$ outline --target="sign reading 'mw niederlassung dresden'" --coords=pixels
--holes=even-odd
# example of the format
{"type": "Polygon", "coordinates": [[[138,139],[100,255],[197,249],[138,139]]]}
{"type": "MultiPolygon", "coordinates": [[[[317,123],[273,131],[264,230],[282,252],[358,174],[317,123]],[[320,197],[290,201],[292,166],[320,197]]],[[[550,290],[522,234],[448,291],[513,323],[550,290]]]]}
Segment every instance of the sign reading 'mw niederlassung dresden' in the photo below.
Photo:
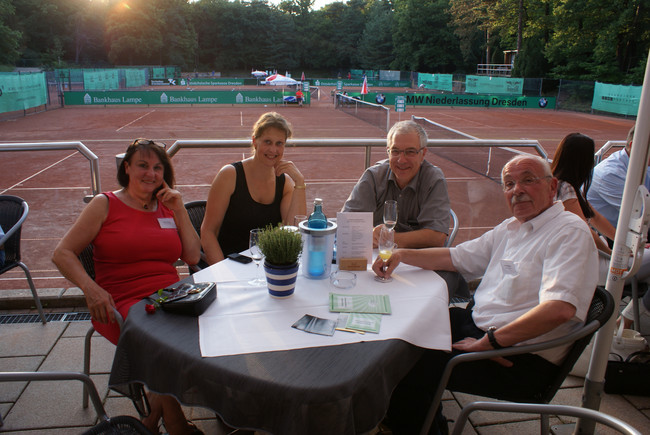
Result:
{"type": "MultiPolygon", "coordinates": [[[[130,92],[108,91],[65,92],[65,105],[154,105],[177,104],[283,104],[284,97],[295,96],[295,91],[272,90],[272,91],[164,91],[136,91],[130,92]]],[[[306,103],[309,103],[310,94],[306,93],[306,103]]]]}

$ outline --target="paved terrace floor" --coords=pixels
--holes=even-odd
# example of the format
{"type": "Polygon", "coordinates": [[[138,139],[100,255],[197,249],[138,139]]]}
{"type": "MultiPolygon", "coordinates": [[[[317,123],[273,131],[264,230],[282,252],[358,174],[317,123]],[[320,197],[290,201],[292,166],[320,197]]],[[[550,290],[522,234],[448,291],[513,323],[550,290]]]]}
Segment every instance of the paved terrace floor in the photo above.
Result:
{"type": "MultiPolygon", "coordinates": [[[[81,406],[82,384],[77,381],[58,381],[54,382],[13,382],[0,385],[0,412],[4,420],[0,433],[27,435],[50,435],[79,434],[96,424],[97,417],[92,405],[87,410],[81,406]]],[[[52,321],[43,326],[37,319],[36,323],[0,324],[0,371],[82,371],[84,337],[90,325],[89,321],[52,321]]],[[[104,338],[95,334],[92,345],[91,374],[109,416],[126,415],[138,416],[130,400],[108,390],[107,385],[115,347],[104,338]]],[[[507,434],[539,434],[539,417],[524,414],[490,413],[481,411],[473,413],[463,433],[488,435],[507,434]]],[[[646,434],[650,434],[650,397],[611,395],[605,394],[600,407],[601,411],[620,418],[646,434]]],[[[229,433],[210,410],[193,407],[185,409],[186,416],[192,420],[207,434],[221,435],[229,433]]],[[[569,377],[555,397],[552,403],[581,406],[583,378],[569,377]]],[[[464,394],[446,392],[443,403],[445,415],[452,420],[457,417],[461,406],[476,400],[492,400],[464,394]]],[[[87,312],[78,297],[67,296],[68,307],[46,309],[47,313],[64,313],[87,312]]],[[[36,314],[34,309],[0,310],[0,316],[28,313],[36,314]]],[[[575,422],[573,418],[551,416],[551,425],[575,422]]],[[[2,291],[0,297],[18,300],[26,297],[12,291],[2,291]]],[[[598,425],[597,434],[618,433],[611,429],[598,425]]],[[[647,335],[650,331],[650,321],[646,318],[642,329],[647,335]]]]}

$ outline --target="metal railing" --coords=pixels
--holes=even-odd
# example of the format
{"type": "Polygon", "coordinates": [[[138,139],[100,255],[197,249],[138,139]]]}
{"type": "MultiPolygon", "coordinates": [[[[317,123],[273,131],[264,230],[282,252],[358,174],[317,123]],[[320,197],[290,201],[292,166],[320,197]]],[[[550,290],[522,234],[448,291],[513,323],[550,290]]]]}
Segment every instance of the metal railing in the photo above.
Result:
{"type": "MultiPolygon", "coordinates": [[[[41,151],[64,150],[76,150],[89,161],[92,195],[86,196],[83,201],[87,202],[102,191],[100,179],[98,157],[81,142],[34,142],[30,143],[8,143],[0,144],[0,151],[41,151]]],[[[304,147],[363,147],[365,151],[365,169],[371,165],[371,152],[373,147],[386,147],[386,138],[350,138],[348,139],[291,139],[287,142],[287,146],[304,147]]],[[[537,141],[531,140],[514,140],[428,139],[427,147],[442,147],[446,148],[463,147],[477,148],[486,147],[499,147],[510,150],[508,147],[515,147],[532,148],[541,156],[546,158],[546,154],[537,141]]],[[[224,139],[226,140],[176,140],[167,151],[171,158],[182,149],[207,148],[248,148],[252,145],[249,139],[235,140],[224,139]]]]}
{"type": "Polygon", "coordinates": [[[90,162],[90,171],[92,196],[86,196],[83,200],[87,202],[93,197],[101,192],[101,185],[99,171],[98,157],[81,142],[33,142],[29,143],[6,143],[0,144],[0,151],[41,151],[64,150],[76,150],[90,162]]]}
{"type": "Polygon", "coordinates": [[[602,160],[604,155],[613,147],[625,147],[627,141],[607,141],[595,154],[595,158],[594,165],[597,165],[602,160]]]}
{"type": "MultiPolygon", "coordinates": [[[[447,148],[462,147],[466,148],[497,147],[514,152],[520,152],[509,147],[533,148],[543,159],[548,157],[538,141],[534,140],[493,140],[471,139],[430,139],[426,142],[428,147],[442,147],[447,148]]],[[[287,146],[306,147],[363,147],[365,151],[365,169],[371,165],[371,151],[373,147],[386,147],[386,138],[349,138],[347,139],[291,139],[287,140],[287,146]]],[[[248,148],[252,145],[250,139],[236,140],[222,139],[224,140],[177,140],[166,151],[171,158],[182,149],[213,148],[248,148]]]]}

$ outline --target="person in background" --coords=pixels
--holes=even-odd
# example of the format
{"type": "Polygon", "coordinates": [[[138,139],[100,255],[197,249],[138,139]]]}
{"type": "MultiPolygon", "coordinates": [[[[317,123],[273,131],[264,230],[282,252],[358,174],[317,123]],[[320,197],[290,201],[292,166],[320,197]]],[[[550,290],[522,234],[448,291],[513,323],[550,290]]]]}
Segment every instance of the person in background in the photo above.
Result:
{"type": "Polygon", "coordinates": [[[427,139],[426,133],[422,127],[413,121],[402,121],[393,125],[387,136],[387,147],[388,159],[381,161],[367,169],[354,187],[342,210],[346,212],[373,212],[373,246],[376,248],[383,220],[383,208],[386,200],[396,200],[398,204],[398,219],[395,229],[395,243],[401,248],[417,248],[443,246],[449,231],[450,206],[446,182],[442,170],[425,160],[427,139]]]}
{"type": "MultiPolygon", "coordinates": [[[[401,262],[426,269],[459,271],[467,278],[483,277],[474,294],[474,306],[466,308],[451,307],[449,311],[452,337],[452,352],[425,350],[422,357],[400,383],[393,393],[385,422],[395,435],[419,433],[441,375],[448,360],[459,353],[490,350],[548,340],[566,335],[583,325],[597,284],[597,251],[589,228],[584,221],[574,214],[566,211],[561,203],[555,201],[557,183],[546,160],[533,155],[522,155],[511,159],[502,170],[504,196],[513,216],[479,237],[452,248],[396,249],[384,268],[380,259],[373,264],[373,271],[380,276],[389,276],[401,262]]],[[[502,399],[517,401],[520,394],[540,390],[549,382],[568,350],[569,345],[533,354],[526,354],[462,364],[454,369],[448,385],[451,391],[498,394],[502,399]]],[[[446,433],[447,425],[440,408],[432,432],[446,433]]]]}
{"type": "Polygon", "coordinates": [[[299,86],[296,92],[296,99],[300,107],[302,107],[304,98],[304,95],[300,87],[299,86]]]}
{"type": "MultiPolygon", "coordinates": [[[[127,149],[117,177],[122,189],[97,195],[85,208],[55,249],[52,260],[64,276],[82,290],[85,296],[95,330],[117,345],[120,332],[116,319],[115,310],[125,319],[132,305],[180,279],[174,264],[179,258],[191,265],[198,263],[200,256],[200,240],[191,223],[180,193],[173,188],[175,181],[173,168],[163,145],[147,139],[136,139],[127,149]],[[78,256],[89,244],[93,245],[95,280],[87,274],[78,256]]],[[[202,433],[187,421],[179,404],[174,397],[148,392],[151,413],[142,421],[151,432],[158,433],[158,423],[161,417],[169,434],[191,434],[202,433]]]]}
{"type": "MultiPolygon", "coordinates": [[[[609,221],[598,212],[593,209],[585,198],[591,185],[595,146],[593,139],[579,133],[571,133],[562,139],[556,150],[551,166],[552,174],[558,179],[557,200],[562,201],[565,209],[577,215],[602,235],[613,241],[615,234],[615,229],[609,221]]],[[[609,258],[599,256],[599,284],[604,286],[609,268],[609,258]]],[[[602,239],[593,229],[592,233],[597,249],[611,256],[611,250],[606,241],[602,239]]]]}
{"type": "MultiPolygon", "coordinates": [[[[625,182],[633,140],[635,127],[633,126],[628,133],[625,148],[613,153],[609,157],[602,161],[594,168],[591,186],[587,194],[587,200],[592,207],[601,214],[616,228],[620,210],[625,182]]],[[[650,191],[650,166],[646,172],[643,183],[650,191]]]]}
{"type": "Polygon", "coordinates": [[[262,115],[253,126],[252,141],[253,155],[245,160],[223,166],[213,181],[208,196],[205,215],[201,228],[201,241],[208,263],[213,264],[222,260],[229,254],[243,251],[249,248],[249,233],[251,229],[260,228],[281,223],[292,225],[294,216],[306,214],[305,182],[303,176],[294,163],[283,158],[286,141],[292,134],[291,126],[286,119],[276,112],[269,112],[262,115]]]}

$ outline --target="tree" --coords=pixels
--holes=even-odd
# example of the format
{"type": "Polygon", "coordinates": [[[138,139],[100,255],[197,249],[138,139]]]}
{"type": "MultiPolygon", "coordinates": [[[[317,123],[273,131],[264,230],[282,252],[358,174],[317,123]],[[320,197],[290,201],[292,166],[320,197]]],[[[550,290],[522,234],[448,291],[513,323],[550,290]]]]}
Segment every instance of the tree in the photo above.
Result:
{"type": "Polygon", "coordinates": [[[312,14],[314,26],[309,37],[309,50],[305,60],[305,66],[314,69],[327,69],[337,74],[350,69],[353,65],[358,51],[358,47],[365,24],[366,19],[364,13],[366,5],[365,0],[351,0],[346,4],[339,2],[330,4],[312,14]]]}
{"type": "Polygon", "coordinates": [[[395,58],[390,67],[394,69],[428,72],[453,72],[461,61],[458,40],[448,25],[451,18],[448,13],[449,0],[395,0],[395,21],[393,29],[393,37],[395,58]]]}
{"type": "Polygon", "coordinates": [[[389,1],[385,0],[378,0],[371,3],[368,9],[368,16],[356,55],[357,64],[362,68],[374,70],[381,69],[388,69],[394,57],[393,52],[392,32],[393,24],[393,14],[392,7],[389,1]]]}
{"type": "Polygon", "coordinates": [[[16,20],[16,30],[20,31],[23,35],[21,47],[21,58],[18,62],[24,66],[54,66],[60,62],[65,54],[63,47],[66,36],[66,17],[55,0],[14,0],[16,20]]]}
{"type": "Polygon", "coordinates": [[[0,65],[12,65],[20,58],[20,52],[19,48],[22,37],[22,32],[12,29],[10,25],[15,15],[15,9],[10,0],[0,0],[0,65]]]}
{"type": "Polygon", "coordinates": [[[184,67],[193,66],[195,60],[196,38],[194,29],[189,20],[189,6],[185,0],[131,0],[127,3],[123,2],[118,4],[108,16],[106,37],[107,41],[109,60],[115,64],[137,65],[148,64],[175,64],[184,67]]]}

